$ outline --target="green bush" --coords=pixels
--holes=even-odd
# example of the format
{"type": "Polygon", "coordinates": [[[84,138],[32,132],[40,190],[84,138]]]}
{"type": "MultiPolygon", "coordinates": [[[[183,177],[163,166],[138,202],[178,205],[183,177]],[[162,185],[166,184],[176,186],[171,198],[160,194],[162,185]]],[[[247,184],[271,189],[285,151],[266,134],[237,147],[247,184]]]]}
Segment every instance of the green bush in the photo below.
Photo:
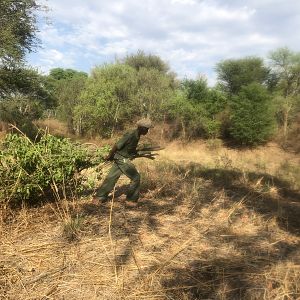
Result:
{"type": "Polygon", "coordinates": [[[175,138],[179,133],[184,139],[188,139],[199,135],[199,133],[202,129],[202,123],[199,117],[203,114],[200,106],[192,102],[187,99],[185,93],[181,91],[178,91],[168,104],[168,114],[170,119],[176,121],[178,126],[178,130],[174,134],[175,138]]]}
{"type": "Polygon", "coordinates": [[[194,138],[198,137],[211,138],[217,138],[221,135],[222,123],[222,114],[226,107],[227,99],[224,93],[212,88],[208,88],[206,79],[200,78],[196,80],[183,80],[179,90],[175,94],[169,103],[168,112],[169,118],[177,121],[181,130],[182,138],[194,138]]]}
{"type": "Polygon", "coordinates": [[[275,119],[274,106],[270,96],[266,88],[261,85],[256,83],[251,84],[243,87],[238,95],[233,97],[230,104],[230,128],[229,130],[232,137],[235,141],[243,145],[255,145],[267,142],[274,132],[275,126],[275,119]]]}
{"type": "Polygon", "coordinates": [[[219,137],[221,132],[221,125],[222,125],[220,121],[215,119],[211,119],[207,117],[202,117],[204,136],[204,137],[208,138],[215,139],[219,137]]]}
{"type": "Polygon", "coordinates": [[[97,67],[94,68],[90,77],[87,81],[78,103],[74,108],[74,125],[79,129],[78,133],[92,135],[99,134],[107,137],[111,136],[116,129],[120,129],[124,123],[132,118],[132,111],[135,107],[132,102],[137,85],[136,78],[136,70],[129,66],[118,64],[111,64],[97,67]]]}
{"type": "Polygon", "coordinates": [[[71,143],[69,139],[61,139],[45,133],[38,142],[34,143],[26,137],[22,135],[8,135],[1,145],[0,156],[0,201],[3,203],[19,204],[23,201],[30,203],[36,203],[54,196],[58,199],[69,189],[74,188],[80,184],[80,177],[76,175],[82,170],[98,163],[103,159],[100,153],[92,154],[81,146],[71,143]]]}

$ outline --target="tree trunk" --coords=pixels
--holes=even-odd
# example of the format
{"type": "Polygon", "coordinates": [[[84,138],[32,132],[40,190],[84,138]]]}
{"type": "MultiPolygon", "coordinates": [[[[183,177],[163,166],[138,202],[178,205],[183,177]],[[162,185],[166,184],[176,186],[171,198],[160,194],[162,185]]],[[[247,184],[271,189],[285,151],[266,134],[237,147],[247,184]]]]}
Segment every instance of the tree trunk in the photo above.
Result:
{"type": "Polygon", "coordinates": [[[182,129],[183,135],[183,139],[186,139],[186,128],[184,122],[184,120],[181,120],[182,129]]]}
{"type": "Polygon", "coordinates": [[[287,140],[288,132],[288,128],[289,114],[292,108],[292,104],[290,103],[288,103],[288,99],[286,99],[286,102],[283,108],[283,130],[284,142],[288,141],[287,140]]]}
{"type": "Polygon", "coordinates": [[[287,138],[288,122],[288,112],[285,110],[283,113],[283,130],[284,142],[286,142],[287,138]]]}
{"type": "Polygon", "coordinates": [[[111,134],[110,138],[111,137],[112,139],[115,130],[116,124],[117,126],[118,112],[119,108],[119,104],[118,103],[116,110],[114,118],[114,121],[111,134]]]}
{"type": "Polygon", "coordinates": [[[163,120],[161,131],[161,135],[160,140],[163,140],[164,135],[165,131],[164,126],[165,128],[165,122],[166,116],[164,113],[163,120]]]}

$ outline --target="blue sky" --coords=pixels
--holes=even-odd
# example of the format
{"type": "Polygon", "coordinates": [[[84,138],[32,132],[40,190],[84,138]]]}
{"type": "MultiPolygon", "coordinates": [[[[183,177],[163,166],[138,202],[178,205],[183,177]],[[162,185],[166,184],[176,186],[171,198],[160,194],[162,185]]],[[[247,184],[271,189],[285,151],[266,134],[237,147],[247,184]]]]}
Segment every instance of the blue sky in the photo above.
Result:
{"type": "Polygon", "coordinates": [[[178,77],[194,78],[199,75],[205,75],[210,85],[215,84],[216,76],[214,69],[217,63],[223,59],[244,57],[251,55],[267,58],[270,51],[285,46],[296,52],[300,51],[300,0],[142,0],[125,0],[121,1],[111,0],[49,0],[45,2],[38,2],[47,5],[50,10],[42,15],[42,20],[39,27],[40,31],[38,35],[42,43],[42,47],[28,56],[28,62],[44,73],[55,67],[72,68],[88,72],[95,66],[121,58],[128,54],[136,53],[139,49],[149,53],[156,54],[169,63],[171,70],[177,73],[178,77]]]}

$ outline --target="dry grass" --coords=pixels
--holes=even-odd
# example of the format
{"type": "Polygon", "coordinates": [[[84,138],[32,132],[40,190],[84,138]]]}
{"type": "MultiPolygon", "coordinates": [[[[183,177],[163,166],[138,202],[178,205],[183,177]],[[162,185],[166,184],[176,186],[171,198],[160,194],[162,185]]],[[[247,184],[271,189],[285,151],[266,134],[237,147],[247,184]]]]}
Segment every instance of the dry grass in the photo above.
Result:
{"type": "Polygon", "coordinates": [[[300,165],[300,155],[290,153],[283,151],[276,143],[270,143],[265,146],[261,146],[253,149],[242,149],[240,150],[227,148],[218,143],[212,145],[208,142],[202,141],[203,142],[198,141],[196,142],[184,143],[178,144],[178,142],[170,143],[162,153],[161,152],[163,158],[170,159],[178,162],[179,161],[197,162],[209,166],[216,166],[217,163],[229,166],[240,170],[266,172],[271,175],[275,175],[278,169],[283,162],[288,161],[295,166],[300,165]]]}
{"type": "Polygon", "coordinates": [[[51,134],[58,136],[70,137],[71,136],[65,123],[53,118],[45,118],[47,119],[42,119],[35,121],[35,125],[40,128],[48,130],[51,134]]]}
{"type": "MultiPolygon", "coordinates": [[[[204,142],[184,147],[171,143],[156,162],[139,161],[138,166],[143,176],[141,201],[137,208],[125,208],[119,186],[110,202],[98,206],[91,204],[90,196],[74,201],[63,201],[58,205],[54,203],[37,208],[24,208],[18,211],[0,211],[0,299],[180,299],[184,300],[201,299],[300,299],[300,220],[299,190],[276,176],[281,164],[288,156],[276,148],[263,148],[253,151],[243,151],[229,150],[222,147],[212,150],[204,142]],[[261,169],[257,164],[258,158],[265,168],[261,169]]],[[[297,157],[289,156],[291,162],[297,161],[297,157]]],[[[120,184],[128,182],[123,179],[120,184]]]]}

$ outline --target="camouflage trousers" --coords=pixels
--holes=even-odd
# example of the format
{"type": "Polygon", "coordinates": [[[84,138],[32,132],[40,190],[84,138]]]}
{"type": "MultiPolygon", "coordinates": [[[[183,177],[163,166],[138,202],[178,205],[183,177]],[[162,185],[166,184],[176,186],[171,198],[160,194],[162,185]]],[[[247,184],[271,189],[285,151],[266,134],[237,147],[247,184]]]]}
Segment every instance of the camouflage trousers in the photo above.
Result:
{"type": "Polygon", "coordinates": [[[140,175],[134,165],[130,160],[126,159],[119,159],[115,160],[107,176],[104,180],[101,186],[97,192],[97,196],[100,198],[105,199],[109,196],[108,195],[113,189],[119,178],[122,174],[126,175],[131,181],[127,194],[127,200],[137,201],[139,197],[140,189],[140,175]]]}

